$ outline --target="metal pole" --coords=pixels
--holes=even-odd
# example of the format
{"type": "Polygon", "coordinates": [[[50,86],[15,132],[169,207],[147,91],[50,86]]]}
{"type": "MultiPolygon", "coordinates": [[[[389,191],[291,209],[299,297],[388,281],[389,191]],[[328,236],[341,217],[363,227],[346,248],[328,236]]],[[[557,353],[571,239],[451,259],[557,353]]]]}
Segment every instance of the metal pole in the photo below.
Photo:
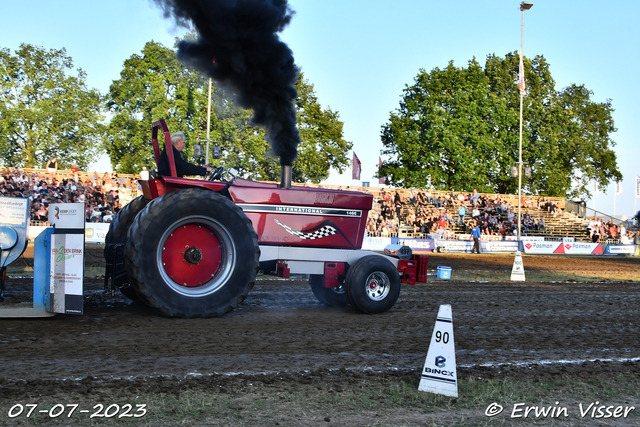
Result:
{"type": "Polygon", "coordinates": [[[205,164],[209,164],[209,158],[210,138],[210,125],[211,103],[211,92],[212,80],[213,79],[209,78],[208,97],[208,107],[207,122],[206,141],[205,164]]]}
{"type": "MultiPolygon", "coordinates": [[[[519,151],[518,174],[518,210],[517,233],[517,241],[520,242],[521,238],[521,198],[522,176],[522,139],[523,117],[523,95],[520,91],[520,114],[519,121],[520,119],[519,128],[519,151]]],[[[521,8],[521,46],[520,55],[522,59],[523,51],[524,18],[524,9],[521,8]]]]}

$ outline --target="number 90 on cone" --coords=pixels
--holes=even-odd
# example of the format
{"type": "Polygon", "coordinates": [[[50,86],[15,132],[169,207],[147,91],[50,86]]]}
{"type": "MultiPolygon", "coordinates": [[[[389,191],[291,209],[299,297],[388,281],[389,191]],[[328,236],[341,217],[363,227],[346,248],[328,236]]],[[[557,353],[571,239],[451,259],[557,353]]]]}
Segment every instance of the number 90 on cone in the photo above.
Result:
{"type": "Polygon", "coordinates": [[[421,375],[419,390],[454,397],[458,397],[457,377],[452,317],[452,312],[451,307],[449,304],[440,306],[424,366],[421,375]]]}

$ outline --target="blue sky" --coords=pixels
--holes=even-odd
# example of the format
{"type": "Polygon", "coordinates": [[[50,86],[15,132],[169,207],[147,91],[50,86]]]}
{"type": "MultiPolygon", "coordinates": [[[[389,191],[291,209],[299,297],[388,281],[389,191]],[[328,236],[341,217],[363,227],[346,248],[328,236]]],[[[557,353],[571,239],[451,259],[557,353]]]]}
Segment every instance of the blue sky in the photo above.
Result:
{"type": "MultiPolygon", "coordinates": [[[[489,2],[417,0],[382,1],[378,0],[288,0],[297,14],[281,37],[292,47],[297,63],[314,86],[320,103],[338,112],[344,124],[345,138],[352,142],[363,167],[362,179],[376,185],[375,173],[380,149],[380,130],[397,107],[405,85],[412,83],[420,68],[445,67],[450,59],[458,66],[465,66],[473,56],[482,64],[488,54],[504,55],[520,48],[520,21],[519,1],[494,0],[489,2]]],[[[524,56],[545,55],[558,90],[573,83],[583,84],[594,92],[593,99],[599,103],[610,98],[615,109],[614,118],[618,130],[613,136],[620,169],[624,176],[623,193],[615,197],[615,214],[631,216],[640,205],[634,198],[635,175],[640,173],[640,154],[635,117],[640,91],[637,81],[637,71],[640,67],[640,28],[634,20],[640,11],[640,2],[611,2],[551,0],[533,1],[533,8],[525,13],[524,56]]],[[[141,50],[147,41],[154,40],[170,46],[184,31],[163,18],[159,9],[146,0],[97,2],[76,0],[58,1],[25,0],[21,2],[2,2],[3,24],[0,28],[0,47],[15,50],[22,42],[50,48],[66,48],[75,65],[87,72],[87,84],[105,93],[113,79],[118,79],[124,60],[141,50]]],[[[607,213],[614,213],[614,192],[612,183],[605,194],[598,194],[587,205],[607,213]]],[[[328,182],[333,184],[356,185],[349,173],[342,176],[333,173],[328,182]]],[[[108,162],[104,161],[95,168],[108,169],[108,162]]]]}

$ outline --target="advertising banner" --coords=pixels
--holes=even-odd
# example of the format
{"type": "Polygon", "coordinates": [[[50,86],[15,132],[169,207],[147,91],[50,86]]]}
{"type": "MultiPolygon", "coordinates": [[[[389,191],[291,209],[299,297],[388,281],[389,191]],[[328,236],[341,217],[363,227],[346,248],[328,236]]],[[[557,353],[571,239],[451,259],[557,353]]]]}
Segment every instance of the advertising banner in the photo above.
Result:
{"type": "Polygon", "coordinates": [[[473,245],[473,241],[457,240],[436,240],[436,247],[442,247],[448,252],[471,252],[473,245]]]}
{"type": "Polygon", "coordinates": [[[525,242],[524,245],[525,252],[531,254],[558,254],[581,255],[585,255],[589,254],[596,255],[603,254],[602,245],[598,243],[563,242],[546,242],[525,242]]]}
{"type": "MultiPolygon", "coordinates": [[[[85,228],[85,241],[92,243],[104,243],[106,235],[109,229],[110,223],[86,223],[85,228]]],[[[382,249],[385,247],[383,245],[382,249]]]]}
{"type": "MultiPolygon", "coordinates": [[[[541,242],[539,241],[544,241],[544,237],[542,236],[521,236],[520,240],[524,242],[531,241],[536,241],[541,242]]],[[[505,240],[513,241],[517,241],[517,236],[505,236],[505,240]]]]}
{"type": "Polygon", "coordinates": [[[638,252],[638,245],[607,245],[606,249],[604,253],[608,255],[636,255],[638,252]]]}
{"type": "Polygon", "coordinates": [[[29,224],[27,220],[29,216],[29,199],[6,197],[0,197],[0,223],[5,224],[10,224],[25,228],[29,226],[29,224]]]}
{"type": "Polygon", "coordinates": [[[56,203],[50,205],[48,211],[48,222],[51,224],[55,224],[56,229],[83,229],[85,224],[84,207],[84,203],[56,203]]]}
{"type": "Polygon", "coordinates": [[[518,251],[518,246],[517,241],[481,241],[480,244],[481,252],[503,252],[514,253],[518,251]]]}
{"type": "Polygon", "coordinates": [[[563,242],[556,253],[561,253],[573,255],[586,254],[602,254],[603,252],[601,244],[597,243],[565,242],[563,242]]]}
{"type": "MultiPolygon", "coordinates": [[[[482,235],[480,238],[481,241],[500,241],[504,238],[500,235],[482,235]]],[[[471,234],[459,234],[461,235],[457,235],[458,239],[465,240],[472,240],[472,238],[471,234]]]]}
{"type": "Polygon", "coordinates": [[[49,204],[49,223],[54,224],[54,232],[51,238],[50,266],[50,283],[51,305],[54,313],[83,314],[83,287],[84,265],[85,227],[84,203],[49,204]]]}
{"type": "Polygon", "coordinates": [[[84,261],[84,239],[82,234],[53,234],[51,237],[51,280],[50,288],[53,311],[57,313],[76,314],[83,314],[83,283],[84,261]]]}
{"type": "MultiPolygon", "coordinates": [[[[365,236],[363,242],[362,249],[367,250],[379,251],[383,251],[386,246],[392,243],[392,239],[388,237],[373,237],[365,236]]],[[[106,231],[105,234],[106,236],[106,231]]],[[[104,242],[104,237],[103,240],[104,242]]]]}
{"type": "Polygon", "coordinates": [[[406,239],[392,238],[392,244],[396,244],[409,246],[413,252],[417,253],[421,252],[432,251],[436,248],[436,241],[433,239],[426,239],[422,238],[416,239],[406,239]]]}
{"type": "Polygon", "coordinates": [[[561,242],[556,242],[534,241],[528,241],[524,243],[524,247],[525,253],[534,254],[551,254],[555,253],[562,244],[561,242]]]}

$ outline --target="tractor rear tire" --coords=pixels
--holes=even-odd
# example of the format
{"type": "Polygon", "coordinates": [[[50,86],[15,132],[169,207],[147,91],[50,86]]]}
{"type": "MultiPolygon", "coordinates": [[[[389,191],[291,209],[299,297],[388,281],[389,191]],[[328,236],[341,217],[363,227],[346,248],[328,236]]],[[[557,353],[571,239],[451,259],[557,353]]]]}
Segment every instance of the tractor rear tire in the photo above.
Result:
{"type": "Polygon", "coordinates": [[[309,275],[309,283],[313,293],[319,302],[327,306],[336,307],[344,307],[350,304],[346,294],[343,286],[337,289],[335,287],[327,288],[324,285],[324,275],[309,275]]]}
{"type": "MultiPolygon", "coordinates": [[[[120,210],[113,220],[105,237],[105,247],[104,252],[105,260],[108,259],[109,244],[125,244],[127,240],[127,235],[130,227],[138,213],[144,208],[146,203],[143,196],[139,196],[131,201],[120,210]]],[[[126,271],[123,264],[123,251],[121,259],[114,259],[116,266],[112,280],[120,290],[122,294],[135,302],[142,303],[141,299],[128,279],[126,271]]]]}
{"type": "Polygon", "coordinates": [[[383,313],[391,309],[397,300],[401,289],[400,278],[396,268],[389,260],[377,255],[370,255],[359,259],[353,263],[347,272],[345,282],[347,296],[350,303],[357,312],[368,314],[376,314],[383,313]]]}
{"type": "Polygon", "coordinates": [[[136,217],[130,229],[125,249],[125,267],[137,290],[150,305],[166,316],[187,318],[220,316],[231,311],[244,300],[253,286],[259,267],[260,253],[257,236],[250,221],[241,209],[228,199],[215,192],[200,188],[188,188],[169,192],[151,202],[136,217]]]}

